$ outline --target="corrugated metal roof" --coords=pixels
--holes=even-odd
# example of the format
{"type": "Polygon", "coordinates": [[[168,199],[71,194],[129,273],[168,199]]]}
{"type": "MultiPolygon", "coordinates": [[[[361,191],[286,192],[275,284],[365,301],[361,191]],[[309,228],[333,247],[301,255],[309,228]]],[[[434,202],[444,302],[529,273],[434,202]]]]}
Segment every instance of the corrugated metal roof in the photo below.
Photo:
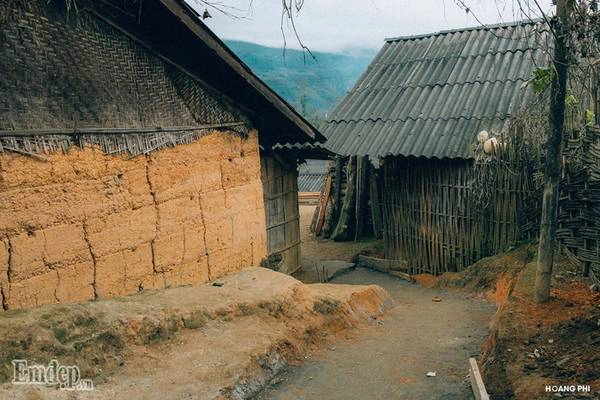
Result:
{"type": "Polygon", "coordinates": [[[329,161],[323,160],[306,160],[306,162],[300,165],[298,169],[298,192],[320,192],[324,183],[328,169],[329,161]]]}
{"type": "Polygon", "coordinates": [[[272,150],[301,150],[324,149],[324,142],[316,141],[315,142],[291,143],[290,142],[286,143],[278,143],[272,146],[272,150]]]}
{"type": "Polygon", "coordinates": [[[523,84],[532,77],[533,70],[540,66],[546,66],[548,58],[544,50],[548,48],[549,36],[547,26],[538,20],[439,32],[433,34],[389,39],[351,91],[334,110],[322,131],[328,138],[326,147],[337,154],[379,157],[390,155],[445,158],[472,158],[472,146],[480,130],[499,131],[508,126],[509,120],[532,97],[531,90],[523,84]]]}
{"type": "Polygon", "coordinates": [[[299,175],[306,174],[318,174],[325,175],[329,168],[331,161],[327,160],[322,160],[308,159],[303,163],[299,165],[298,170],[299,175]]]}
{"type": "Polygon", "coordinates": [[[299,175],[298,180],[298,192],[320,192],[323,186],[325,179],[325,175],[316,174],[318,175],[310,174],[305,175],[299,175]]]}

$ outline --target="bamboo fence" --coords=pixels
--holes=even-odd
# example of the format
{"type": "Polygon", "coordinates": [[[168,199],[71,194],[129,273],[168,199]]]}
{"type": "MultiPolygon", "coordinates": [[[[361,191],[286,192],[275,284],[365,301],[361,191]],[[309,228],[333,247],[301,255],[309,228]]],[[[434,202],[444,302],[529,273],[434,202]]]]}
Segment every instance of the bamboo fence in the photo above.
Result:
{"type": "Polygon", "coordinates": [[[521,228],[525,221],[537,218],[521,211],[521,206],[535,189],[526,160],[519,151],[520,145],[516,140],[503,146],[498,146],[492,155],[478,157],[475,161],[463,160],[447,160],[388,157],[384,160],[381,186],[385,249],[385,258],[407,261],[412,274],[424,273],[439,274],[450,271],[460,271],[483,257],[504,251],[518,241],[525,233],[521,228]]]}
{"type": "MultiPolygon", "coordinates": [[[[386,259],[406,260],[413,274],[420,273],[438,274],[449,271],[460,271],[483,257],[504,251],[520,240],[538,239],[541,204],[543,159],[532,157],[520,135],[513,135],[506,146],[501,146],[490,156],[479,156],[472,164],[467,161],[408,159],[400,157],[386,158],[383,164],[382,203],[386,259]]],[[[582,274],[588,275],[598,284],[600,276],[600,127],[570,130],[565,150],[565,163],[560,191],[557,237],[566,255],[579,265],[582,274]]]]}
{"type": "Polygon", "coordinates": [[[589,276],[598,284],[600,277],[600,128],[589,127],[585,129],[572,131],[565,147],[565,156],[570,162],[566,164],[561,183],[561,195],[559,201],[559,219],[557,231],[557,236],[565,252],[580,268],[581,273],[589,276]]]}

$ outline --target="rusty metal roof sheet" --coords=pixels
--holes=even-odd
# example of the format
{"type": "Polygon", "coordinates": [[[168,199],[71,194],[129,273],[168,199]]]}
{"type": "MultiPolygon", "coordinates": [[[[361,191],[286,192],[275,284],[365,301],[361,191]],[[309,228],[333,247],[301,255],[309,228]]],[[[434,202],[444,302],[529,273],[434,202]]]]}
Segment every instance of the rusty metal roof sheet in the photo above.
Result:
{"type": "Polygon", "coordinates": [[[544,49],[548,48],[549,35],[547,26],[538,20],[439,32],[433,34],[386,39],[385,45],[353,88],[332,113],[322,131],[328,138],[326,147],[337,154],[382,157],[389,155],[444,158],[472,158],[472,144],[480,130],[499,131],[508,126],[510,118],[532,97],[531,90],[524,85],[531,78],[534,68],[547,65],[548,57],[544,49]]]}

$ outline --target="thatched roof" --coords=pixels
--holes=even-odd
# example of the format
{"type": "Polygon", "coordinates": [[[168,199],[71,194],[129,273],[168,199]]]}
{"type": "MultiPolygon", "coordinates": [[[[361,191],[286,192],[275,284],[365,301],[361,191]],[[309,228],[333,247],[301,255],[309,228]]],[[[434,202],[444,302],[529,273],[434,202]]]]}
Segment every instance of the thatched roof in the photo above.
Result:
{"type": "MultiPolygon", "coordinates": [[[[259,129],[262,147],[270,147],[276,143],[314,142],[323,139],[315,128],[264,83],[212,33],[189,6],[183,0],[79,0],[68,2],[59,1],[34,0],[30,1],[7,1],[0,4],[0,91],[0,137],[71,136],[75,133],[86,134],[91,130],[95,136],[135,129],[180,132],[176,129],[197,127],[242,125],[259,129]]],[[[25,146],[17,139],[15,145],[25,146]]]]}

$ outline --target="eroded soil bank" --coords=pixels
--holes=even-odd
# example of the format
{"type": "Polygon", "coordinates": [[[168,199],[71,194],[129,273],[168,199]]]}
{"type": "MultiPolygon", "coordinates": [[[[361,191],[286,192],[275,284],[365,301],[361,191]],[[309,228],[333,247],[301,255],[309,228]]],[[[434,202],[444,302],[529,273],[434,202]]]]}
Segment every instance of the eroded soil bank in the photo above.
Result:
{"type": "Polygon", "coordinates": [[[491,335],[485,344],[480,362],[488,391],[492,399],[596,399],[600,398],[600,293],[590,291],[588,280],[577,275],[577,269],[566,257],[558,256],[555,264],[550,302],[543,304],[533,303],[536,250],[536,245],[525,245],[512,251],[482,260],[461,273],[444,275],[438,281],[425,276],[418,279],[432,286],[457,289],[478,293],[499,306],[493,321],[491,335]],[[577,386],[582,386],[586,389],[577,391],[577,386]],[[575,392],[571,391],[571,385],[575,385],[575,392]],[[547,386],[553,387],[550,391],[546,391],[547,386]]]}
{"type": "Polygon", "coordinates": [[[7,382],[12,378],[11,359],[22,359],[45,364],[56,357],[62,365],[79,365],[83,377],[94,380],[95,390],[91,392],[76,392],[76,399],[183,399],[248,398],[255,394],[289,362],[300,359],[325,338],[364,324],[373,324],[393,304],[387,292],[379,286],[306,285],[289,276],[261,268],[251,268],[224,278],[214,284],[150,291],[131,296],[87,303],[46,306],[30,310],[7,312],[0,321],[0,346],[2,350],[0,399],[72,399],[75,393],[42,387],[16,386],[7,382]]]}

